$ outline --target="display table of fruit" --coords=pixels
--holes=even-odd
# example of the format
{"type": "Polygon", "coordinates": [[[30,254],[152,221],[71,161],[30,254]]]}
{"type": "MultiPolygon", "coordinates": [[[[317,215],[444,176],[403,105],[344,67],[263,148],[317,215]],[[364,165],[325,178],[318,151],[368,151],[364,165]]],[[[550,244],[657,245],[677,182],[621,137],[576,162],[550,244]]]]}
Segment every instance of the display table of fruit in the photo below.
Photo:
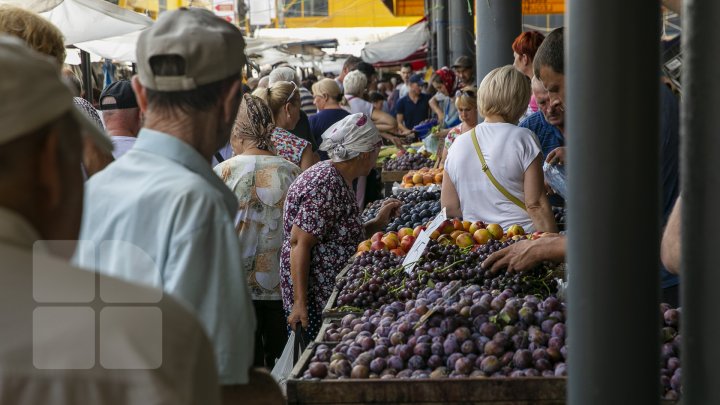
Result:
{"type": "Polygon", "coordinates": [[[407,188],[424,187],[432,185],[441,185],[444,173],[444,168],[422,168],[418,170],[412,170],[405,174],[402,178],[401,188],[407,188]]]}
{"type": "MultiPolygon", "coordinates": [[[[520,240],[547,237],[539,233],[525,235],[521,227],[513,226],[504,230],[497,224],[471,223],[454,219],[441,222],[419,259],[405,264],[403,254],[410,249],[423,225],[407,226],[374,235],[358,247],[358,253],[337,278],[335,290],[324,313],[324,323],[316,339],[303,354],[294,368],[287,386],[288,403],[292,404],[331,403],[455,404],[466,403],[565,404],[568,347],[564,295],[564,265],[544,264],[527,272],[512,274],[502,271],[493,274],[481,267],[482,262],[491,254],[520,240]]],[[[680,311],[663,305],[660,314],[664,320],[661,375],[662,399],[676,401],[681,386],[679,319],[680,311]]],[[[418,190],[411,199],[424,201],[425,195],[418,190]]],[[[411,219],[396,225],[416,225],[411,219]]]]}
{"type": "Polygon", "coordinates": [[[435,163],[432,155],[426,152],[418,152],[413,148],[409,148],[405,151],[401,150],[383,162],[382,182],[400,182],[404,174],[411,170],[417,170],[426,167],[432,167],[435,163]]]}

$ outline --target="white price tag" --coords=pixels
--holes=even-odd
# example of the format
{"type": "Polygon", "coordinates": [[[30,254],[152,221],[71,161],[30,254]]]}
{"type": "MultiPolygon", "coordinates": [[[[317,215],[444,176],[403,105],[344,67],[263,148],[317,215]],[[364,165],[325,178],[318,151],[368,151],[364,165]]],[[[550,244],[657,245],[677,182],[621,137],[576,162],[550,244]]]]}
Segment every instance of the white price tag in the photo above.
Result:
{"type": "Polygon", "coordinates": [[[430,235],[441,226],[442,223],[447,219],[446,214],[446,210],[444,207],[432,222],[429,225],[427,229],[420,232],[412,247],[405,257],[403,264],[406,273],[410,274],[415,267],[417,262],[425,250],[430,240],[430,235]]]}

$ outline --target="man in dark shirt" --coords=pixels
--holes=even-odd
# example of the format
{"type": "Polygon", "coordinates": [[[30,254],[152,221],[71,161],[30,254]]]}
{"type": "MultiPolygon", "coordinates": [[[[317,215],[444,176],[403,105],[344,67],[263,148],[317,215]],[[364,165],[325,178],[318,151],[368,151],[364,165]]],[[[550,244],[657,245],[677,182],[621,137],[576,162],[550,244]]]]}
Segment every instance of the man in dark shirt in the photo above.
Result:
{"type": "Polygon", "coordinates": [[[431,97],[429,95],[422,93],[423,77],[419,74],[414,74],[409,81],[409,90],[408,95],[399,99],[396,107],[397,111],[396,117],[399,129],[402,134],[407,134],[411,132],[413,127],[430,117],[430,112],[429,101],[431,97]]]}

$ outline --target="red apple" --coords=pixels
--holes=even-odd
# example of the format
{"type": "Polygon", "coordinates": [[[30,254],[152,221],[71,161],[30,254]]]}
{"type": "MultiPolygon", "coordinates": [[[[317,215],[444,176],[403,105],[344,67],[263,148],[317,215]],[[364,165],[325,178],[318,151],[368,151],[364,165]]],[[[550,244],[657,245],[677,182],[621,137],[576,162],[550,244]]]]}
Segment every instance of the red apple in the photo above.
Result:
{"type": "Polygon", "coordinates": [[[382,250],[388,250],[386,246],[382,241],[378,240],[373,242],[372,241],[371,248],[373,251],[382,250]]]}
{"type": "Polygon", "coordinates": [[[455,231],[456,229],[451,220],[445,220],[440,226],[438,230],[439,230],[441,234],[446,234],[448,235],[455,231]]]}
{"type": "Polygon", "coordinates": [[[452,220],[452,223],[455,230],[460,230],[460,231],[464,230],[463,221],[459,219],[456,218],[452,220]]]}
{"type": "Polygon", "coordinates": [[[487,229],[478,229],[473,235],[473,240],[474,238],[475,242],[481,245],[485,244],[490,240],[492,239],[492,236],[487,229]]]}
{"type": "Polygon", "coordinates": [[[416,239],[413,235],[407,235],[403,237],[401,241],[400,246],[404,251],[409,252],[414,243],[416,239]]]}
{"type": "Polygon", "coordinates": [[[426,227],[422,225],[418,225],[420,226],[415,227],[412,234],[416,239],[422,231],[426,229],[426,227]]]}
{"type": "Polygon", "coordinates": [[[467,232],[463,232],[458,236],[457,237],[455,241],[456,245],[462,248],[470,247],[474,244],[474,240],[471,234],[467,232]]]}
{"type": "Polygon", "coordinates": [[[377,232],[373,234],[370,240],[373,242],[379,241],[384,237],[384,233],[382,232],[377,232]]]}
{"type": "Polygon", "coordinates": [[[502,238],[504,233],[502,227],[498,224],[488,224],[486,227],[487,230],[491,235],[493,239],[498,240],[502,238]]]}

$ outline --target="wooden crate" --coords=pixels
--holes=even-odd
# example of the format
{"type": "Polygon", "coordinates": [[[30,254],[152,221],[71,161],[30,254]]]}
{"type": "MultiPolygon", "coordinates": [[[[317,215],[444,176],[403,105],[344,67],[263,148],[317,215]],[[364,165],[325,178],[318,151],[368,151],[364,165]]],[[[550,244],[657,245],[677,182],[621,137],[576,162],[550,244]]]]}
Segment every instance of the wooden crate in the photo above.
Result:
{"type": "Polygon", "coordinates": [[[468,404],[528,405],[534,404],[543,405],[565,404],[566,378],[543,378],[539,377],[517,378],[407,379],[352,379],[313,381],[300,379],[312,357],[317,343],[312,343],[301,356],[291,374],[291,379],[287,381],[287,392],[288,404],[341,404],[345,405],[374,404],[411,404],[415,405],[468,404]]]}
{"type": "Polygon", "coordinates": [[[381,181],[384,183],[392,183],[396,182],[401,183],[402,181],[403,176],[409,172],[410,171],[387,171],[383,170],[381,173],[381,181]]]}
{"type": "MultiPolygon", "coordinates": [[[[348,311],[339,311],[335,310],[337,298],[340,292],[336,285],[334,289],[323,310],[322,315],[323,320],[327,320],[340,319],[344,316],[351,313],[360,314],[365,311],[358,312],[348,311]]],[[[350,263],[347,264],[346,267],[341,270],[336,277],[336,282],[345,276],[352,264],[353,258],[350,263]]]]}

